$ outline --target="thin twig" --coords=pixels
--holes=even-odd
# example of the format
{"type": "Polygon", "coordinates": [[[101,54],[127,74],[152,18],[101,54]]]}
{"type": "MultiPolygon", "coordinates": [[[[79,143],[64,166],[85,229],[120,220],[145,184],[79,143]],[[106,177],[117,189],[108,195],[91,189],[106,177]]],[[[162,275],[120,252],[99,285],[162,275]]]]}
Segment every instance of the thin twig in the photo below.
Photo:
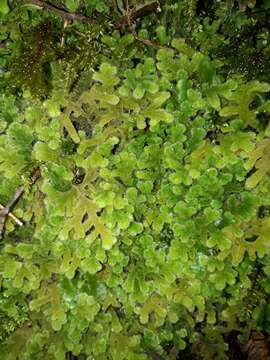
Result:
{"type": "MultiPolygon", "coordinates": [[[[15,215],[11,213],[11,210],[23,194],[25,190],[23,186],[22,186],[17,189],[12,197],[6,206],[4,206],[0,204],[0,239],[2,239],[4,232],[6,222],[8,217],[10,217],[17,225],[22,226],[23,224],[15,215]]],[[[30,180],[30,185],[34,185],[37,180],[41,177],[41,173],[39,168],[36,168],[31,175],[30,180]]]]}
{"type": "Polygon", "coordinates": [[[58,7],[47,2],[40,0],[23,0],[23,1],[25,5],[30,4],[35,5],[42,8],[50,11],[53,12],[58,15],[67,20],[73,20],[87,22],[91,22],[95,21],[91,18],[84,15],[71,13],[64,9],[58,7]]]}
{"type": "Polygon", "coordinates": [[[65,34],[66,36],[65,30],[67,27],[69,23],[69,20],[68,19],[64,19],[63,32],[61,40],[60,46],[63,47],[65,43],[65,34]]]}
{"type": "Polygon", "coordinates": [[[15,192],[15,193],[9,202],[6,206],[5,209],[7,209],[9,212],[11,209],[16,203],[19,199],[23,193],[24,192],[24,188],[22,186],[18,188],[15,192]]]}
{"type": "MultiPolygon", "coordinates": [[[[126,11],[125,20],[126,21],[129,28],[133,35],[136,40],[148,46],[167,49],[172,49],[172,48],[166,45],[162,45],[158,43],[155,41],[147,39],[144,39],[138,36],[135,29],[132,24],[134,20],[134,14],[130,8],[128,7],[126,11]]],[[[159,2],[155,2],[146,6],[139,10],[138,9],[138,13],[140,11],[140,16],[143,16],[141,15],[146,13],[145,12],[141,10],[147,8],[146,14],[156,8],[157,4],[159,7],[159,2]]]]}
{"type": "Polygon", "coordinates": [[[155,1],[140,8],[136,10],[129,10],[129,13],[126,14],[118,18],[115,22],[115,28],[120,29],[122,29],[128,26],[130,22],[134,21],[137,19],[142,18],[153,13],[160,13],[161,9],[160,5],[161,5],[165,2],[161,0],[159,1],[155,1]]]}
{"type": "Polygon", "coordinates": [[[13,196],[7,205],[0,210],[0,239],[2,238],[4,231],[6,221],[12,208],[16,203],[24,192],[24,188],[22,186],[18,188],[13,196]]]}
{"type": "MultiPolygon", "coordinates": [[[[9,212],[8,215],[18,226],[22,226],[23,224],[23,222],[16,217],[12,212],[9,212]]],[[[5,208],[0,202],[0,210],[4,209],[5,208]]]]}
{"type": "Polygon", "coordinates": [[[32,185],[34,185],[36,182],[41,176],[41,172],[40,168],[35,168],[37,169],[34,169],[32,173],[30,178],[31,184],[32,185]]]}
{"type": "Polygon", "coordinates": [[[141,42],[146,45],[159,48],[175,50],[175,49],[167,45],[162,45],[155,41],[147,39],[144,39],[138,36],[136,35],[138,34],[133,33],[134,38],[138,41],[141,42]]]}
{"type": "Polygon", "coordinates": [[[151,358],[153,360],[163,360],[163,358],[158,354],[154,351],[148,351],[147,353],[151,358]]]}

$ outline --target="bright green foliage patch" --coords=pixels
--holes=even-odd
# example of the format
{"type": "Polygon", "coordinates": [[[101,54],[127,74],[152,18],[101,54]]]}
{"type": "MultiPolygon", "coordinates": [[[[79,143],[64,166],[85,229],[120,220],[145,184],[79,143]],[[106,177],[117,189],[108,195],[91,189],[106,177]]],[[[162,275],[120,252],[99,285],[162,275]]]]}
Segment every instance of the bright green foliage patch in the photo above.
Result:
{"type": "MultiPolygon", "coordinates": [[[[11,213],[25,223],[20,229],[9,217],[1,243],[0,264],[0,350],[6,360],[64,359],[69,351],[80,359],[147,360],[152,350],[167,359],[173,348],[179,355],[192,344],[200,344],[200,354],[203,359],[228,359],[226,334],[235,329],[248,338],[251,329],[270,331],[268,296],[270,292],[269,238],[270,234],[269,100],[270,84],[256,80],[248,81],[241,75],[224,77],[222,61],[211,58],[206,49],[196,50],[181,37],[169,38],[161,25],[155,32],[161,45],[154,51],[135,46],[134,34],[121,37],[119,33],[104,36],[101,41],[112,50],[101,57],[94,68],[87,68],[76,78],[76,70],[65,73],[68,62],[53,59],[50,63],[53,81],[45,100],[26,90],[16,97],[8,93],[0,97],[0,203],[6,205],[20,185],[26,189],[11,213]],[[30,176],[39,167],[42,176],[33,184],[30,176]],[[131,60],[125,63],[119,59],[125,55],[131,60]],[[139,61],[130,61],[139,55],[139,61]],[[133,43],[134,51],[128,48],[133,43]]],[[[89,1],[89,11],[107,12],[106,1],[89,1]]],[[[66,7],[71,13],[79,9],[80,2],[66,0],[66,7]]],[[[1,13],[8,12],[3,4],[0,8],[1,13]]]]}

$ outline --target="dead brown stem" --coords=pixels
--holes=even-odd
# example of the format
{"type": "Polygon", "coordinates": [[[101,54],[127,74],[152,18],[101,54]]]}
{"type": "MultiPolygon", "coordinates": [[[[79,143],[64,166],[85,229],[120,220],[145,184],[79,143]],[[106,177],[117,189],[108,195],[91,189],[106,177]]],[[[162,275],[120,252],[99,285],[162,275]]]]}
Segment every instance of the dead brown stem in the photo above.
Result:
{"type": "Polygon", "coordinates": [[[93,22],[94,20],[84,15],[71,13],[64,9],[57,7],[56,6],[44,1],[40,0],[23,0],[23,3],[27,5],[28,4],[32,4],[52,12],[62,17],[63,19],[68,20],[72,20],[86,22],[93,22]]]}
{"type": "Polygon", "coordinates": [[[126,14],[118,18],[115,23],[115,27],[118,29],[123,29],[128,26],[129,26],[129,23],[137,19],[142,18],[153,13],[157,13],[161,12],[161,8],[159,7],[165,2],[163,1],[155,1],[142,7],[137,10],[131,10],[126,14]]]}

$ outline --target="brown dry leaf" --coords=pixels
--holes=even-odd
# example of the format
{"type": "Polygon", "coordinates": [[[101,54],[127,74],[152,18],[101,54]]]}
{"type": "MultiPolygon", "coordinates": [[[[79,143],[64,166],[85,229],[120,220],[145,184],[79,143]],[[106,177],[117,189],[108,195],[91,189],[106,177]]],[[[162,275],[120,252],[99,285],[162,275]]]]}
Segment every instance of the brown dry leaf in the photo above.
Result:
{"type": "Polygon", "coordinates": [[[266,338],[263,333],[257,331],[253,331],[250,339],[246,344],[242,345],[241,349],[243,353],[246,357],[245,356],[246,360],[270,360],[270,353],[269,348],[270,338],[268,337],[266,338]]]}

